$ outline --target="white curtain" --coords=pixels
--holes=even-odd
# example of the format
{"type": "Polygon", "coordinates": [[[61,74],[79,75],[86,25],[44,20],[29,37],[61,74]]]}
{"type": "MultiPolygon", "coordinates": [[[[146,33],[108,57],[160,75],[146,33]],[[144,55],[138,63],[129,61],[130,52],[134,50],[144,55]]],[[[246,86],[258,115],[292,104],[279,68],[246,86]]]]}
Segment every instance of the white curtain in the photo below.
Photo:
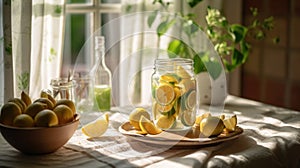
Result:
{"type": "Polygon", "coordinates": [[[32,0],[28,1],[20,0],[13,0],[15,1],[6,0],[2,1],[1,10],[3,10],[3,24],[1,28],[3,31],[3,39],[0,65],[1,73],[0,77],[4,82],[0,83],[1,94],[0,97],[4,97],[1,103],[12,97],[19,97],[22,90],[30,94],[33,99],[39,96],[41,90],[49,87],[51,77],[52,78],[59,77],[62,59],[62,55],[64,24],[64,12],[65,0],[32,0]]]}
{"type": "Polygon", "coordinates": [[[157,36],[148,32],[147,19],[141,12],[150,11],[155,8],[152,4],[152,1],[140,0],[122,0],[122,8],[121,29],[121,55],[119,67],[120,69],[119,82],[120,89],[119,87],[118,105],[123,106],[131,105],[136,106],[146,105],[151,103],[151,97],[149,96],[151,92],[151,86],[149,80],[151,76],[152,70],[148,68],[149,63],[153,65],[153,59],[155,55],[151,49],[152,48],[157,48],[157,36]],[[142,81],[147,81],[148,83],[144,82],[142,81]]]}
{"type": "MultiPolygon", "coordinates": [[[[122,106],[129,105],[137,106],[151,104],[151,89],[150,82],[153,71],[154,60],[157,55],[157,50],[161,49],[166,50],[169,38],[165,37],[158,38],[157,34],[149,32],[150,29],[147,24],[147,15],[154,10],[162,9],[162,6],[157,3],[153,5],[152,0],[122,0],[123,14],[121,26],[121,44],[121,50],[119,86],[119,95],[117,96],[119,101],[117,104],[122,106]],[[143,12],[149,13],[143,16],[143,12]]],[[[205,24],[206,6],[213,6],[219,8],[222,4],[221,0],[216,2],[214,1],[205,0],[198,4],[196,7],[192,8],[188,6],[187,1],[183,0],[179,1],[172,0],[168,0],[172,5],[168,6],[170,12],[196,13],[196,22],[201,25],[205,24]]],[[[164,57],[166,53],[160,53],[158,57],[164,57]]],[[[157,27],[157,25],[153,25],[153,27],[157,27]]]]}

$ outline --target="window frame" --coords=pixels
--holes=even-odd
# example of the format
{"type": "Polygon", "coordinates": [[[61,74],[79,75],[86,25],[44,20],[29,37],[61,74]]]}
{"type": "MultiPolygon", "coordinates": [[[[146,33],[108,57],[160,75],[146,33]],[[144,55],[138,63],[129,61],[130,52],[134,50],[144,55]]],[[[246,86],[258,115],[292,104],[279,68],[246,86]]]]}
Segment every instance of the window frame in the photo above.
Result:
{"type": "Polygon", "coordinates": [[[100,17],[102,13],[107,13],[105,14],[114,13],[121,13],[121,3],[101,3],[101,1],[96,0],[92,0],[92,2],[90,3],[86,3],[66,4],[66,13],[73,14],[87,14],[92,13],[90,19],[91,26],[89,25],[84,25],[90,27],[90,31],[93,32],[94,32],[100,28],[101,26],[101,17],[100,17]]]}

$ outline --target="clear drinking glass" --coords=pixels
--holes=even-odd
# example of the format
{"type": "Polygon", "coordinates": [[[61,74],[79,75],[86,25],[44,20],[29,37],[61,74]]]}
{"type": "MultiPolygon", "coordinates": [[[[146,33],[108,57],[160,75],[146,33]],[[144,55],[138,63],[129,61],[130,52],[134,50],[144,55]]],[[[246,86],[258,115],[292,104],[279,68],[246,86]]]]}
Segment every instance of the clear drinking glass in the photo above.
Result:
{"type": "Polygon", "coordinates": [[[155,71],[152,76],[152,109],[153,119],[156,126],[164,130],[185,130],[191,128],[195,122],[196,116],[196,82],[194,78],[193,67],[193,61],[188,59],[178,59],[159,59],[155,60],[155,71]]]}
{"type": "Polygon", "coordinates": [[[76,84],[75,91],[75,101],[76,107],[78,112],[89,112],[94,111],[94,78],[88,75],[83,75],[85,76],[74,77],[73,81],[74,80],[76,84]]]}

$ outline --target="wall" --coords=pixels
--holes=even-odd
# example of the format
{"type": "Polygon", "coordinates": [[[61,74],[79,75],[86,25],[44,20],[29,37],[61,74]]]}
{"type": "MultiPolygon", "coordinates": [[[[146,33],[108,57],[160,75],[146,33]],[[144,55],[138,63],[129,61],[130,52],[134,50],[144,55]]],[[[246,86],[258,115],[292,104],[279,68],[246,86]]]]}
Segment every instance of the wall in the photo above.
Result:
{"type": "Polygon", "coordinates": [[[271,37],[263,41],[252,41],[252,47],[253,49],[246,64],[242,68],[242,88],[241,92],[242,97],[256,100],[275,105],[293,109],[300,110],[300,43],[298,39],[300,36],[300,0],[278,0],[274,1],[270,0],[243,0],[243,20],[246,25],[251,20],[249,9],[251,7],[257,7],[259,11],[259,15],[262,17],[274,16],[275,20],[275,29],[270,32],[271,37]],[[280,36],[280,44],[273,44],[271,36],[280,36]]]}

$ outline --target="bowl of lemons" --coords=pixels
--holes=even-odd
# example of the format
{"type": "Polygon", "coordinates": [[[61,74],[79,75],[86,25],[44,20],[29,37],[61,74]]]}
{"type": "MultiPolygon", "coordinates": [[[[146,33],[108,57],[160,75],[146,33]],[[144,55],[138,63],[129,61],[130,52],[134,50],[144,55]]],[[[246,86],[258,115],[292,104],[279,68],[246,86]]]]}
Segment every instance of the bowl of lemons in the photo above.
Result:
{"type": "Polygon", "coordinates": [[[3,137],[11,146],[20,151],[27,154],[45,154],[54,152],[67,143],[77,129],[79,124],[79,116],[76,112],[75,106],[73,101],[66,99],[55,100],[50,94],[42,91],[40,97],[33,101],[31,99],[28,94],[22,91],[20,98],[11,98],[1,107],[0,116],[0,130],[3,137]]]}

